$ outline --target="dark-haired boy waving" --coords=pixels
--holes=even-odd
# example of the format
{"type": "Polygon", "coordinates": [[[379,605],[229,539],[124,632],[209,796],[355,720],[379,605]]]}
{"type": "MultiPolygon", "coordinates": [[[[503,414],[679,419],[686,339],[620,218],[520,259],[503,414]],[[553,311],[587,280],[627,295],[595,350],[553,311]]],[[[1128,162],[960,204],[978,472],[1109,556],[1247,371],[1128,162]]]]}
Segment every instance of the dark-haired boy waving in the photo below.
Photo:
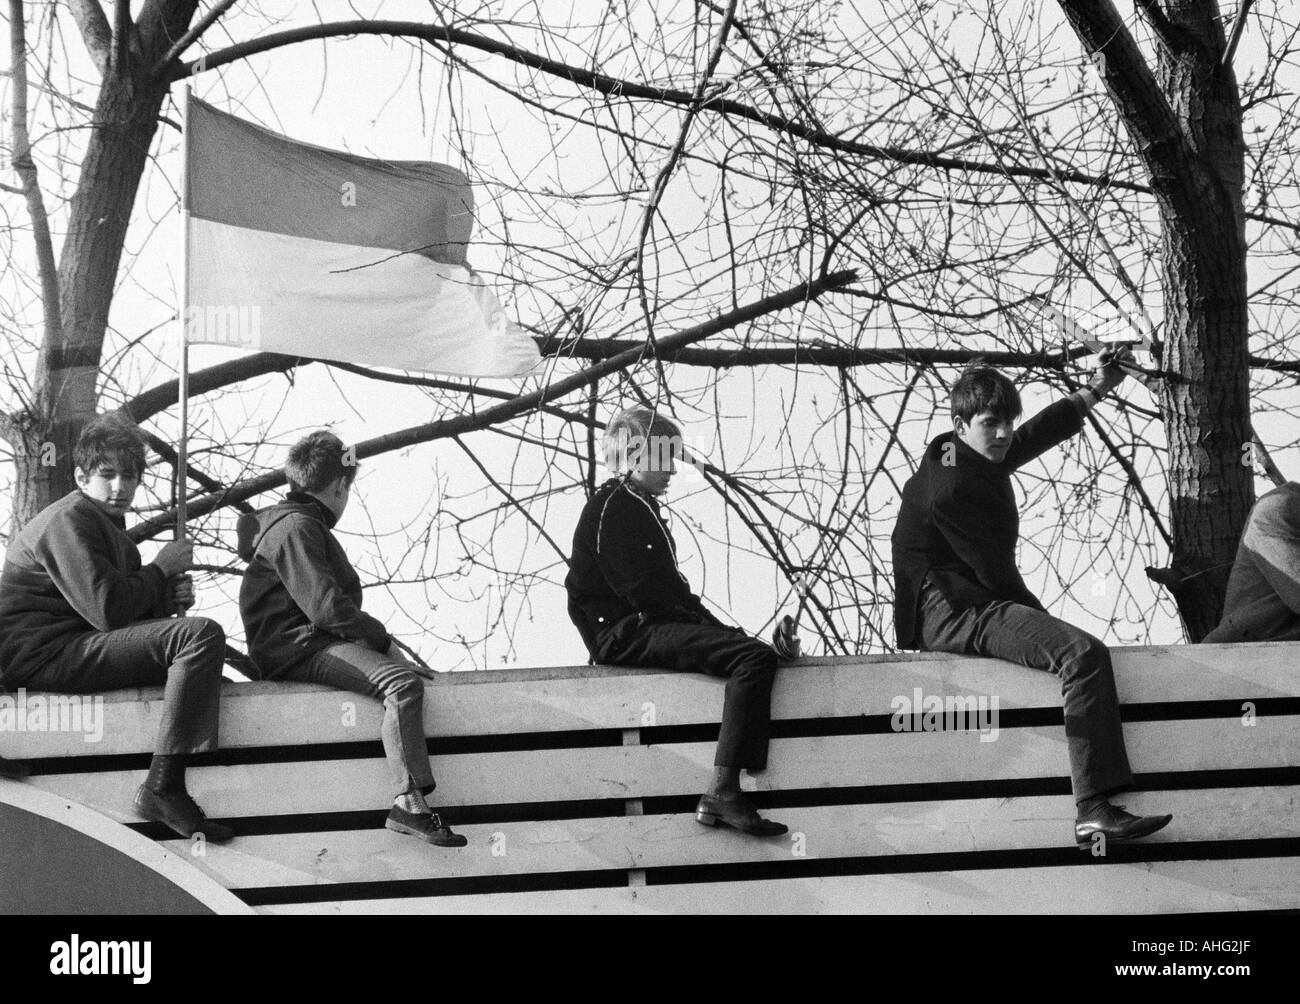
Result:
{"type": "Polygon", "coordinates": [[[1011,473],[1080,431],[1086,414],[1125,378],[1119,360],[1113,358],[1095,374],[1089,387],[1052,404],[1016,429],[1022,405],[1013,382],[992,367],[972,364],[953,386],[951,404],[954,429],[931,442],[917,471],[906,483],[892,540],[897,641],[900,647],[986,656],[1056,673],[1061,679],[1073,793],[1078,809],[1074,836],[1079,847],[1088,847],[1098,833],[1115,840],[1135,839],[1157,831],[1170,821],[1170,815],[1137,817],[1110,803],[1109,795],[1134,787],[1119,717],[1118,701],[1109,651],[1099,639],[1047,613],[1025,584],[1015,563],[1020,520],[1011,473]]]}

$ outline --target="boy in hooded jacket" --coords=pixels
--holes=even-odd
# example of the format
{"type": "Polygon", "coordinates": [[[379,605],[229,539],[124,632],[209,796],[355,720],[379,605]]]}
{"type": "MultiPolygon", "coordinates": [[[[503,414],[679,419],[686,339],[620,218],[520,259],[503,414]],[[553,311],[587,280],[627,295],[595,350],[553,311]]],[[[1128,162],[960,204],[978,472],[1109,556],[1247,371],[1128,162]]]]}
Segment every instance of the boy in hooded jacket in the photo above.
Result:
{"type": "Polygon", "coordinates": [[[423,721],[424,683],[398,651],[383,623],[363,611],[361,581],[332,531],[348,503],[357,468],[338,436],[323,430],[309,434],[290,449],[284,469],[290,489],[282,503],[241,517],[237,527],[239,556],[248,562],[240,592],[240,608],[250,654],[263,679],[294,681],[326,685],[372,697],[385,705],[381,736],[394,800],[385,827],[441,847],[465,846],[468,839],[453,832],[425,800],[436,786],[429,764],[423,721]]]}

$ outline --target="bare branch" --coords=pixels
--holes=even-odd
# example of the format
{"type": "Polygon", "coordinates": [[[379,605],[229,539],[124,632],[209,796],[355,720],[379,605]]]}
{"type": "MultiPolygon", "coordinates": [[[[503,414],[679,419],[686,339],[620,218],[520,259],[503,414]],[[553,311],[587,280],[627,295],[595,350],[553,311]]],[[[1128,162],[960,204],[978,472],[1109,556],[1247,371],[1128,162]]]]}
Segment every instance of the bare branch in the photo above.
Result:
{"type": "Polygon", "coordinates": [[[1248,15],[1255,0],[1242,0],[1237,17],[1233,24],[1232,32],[1224,52],[1221,65],[1228,67],[1232,65],[1237,47],[1244,32],[1248,15]]]}
{"type": "Polygon", "coordinates": [[[1175,50],[1194,41],[1189,33],[1169,20],[1159,4],[1159,0],[1135,0],[1135,5],[1144,15],[1161,43],[1168,49],[1175,50]]]}
{"type": "Polygon", "coordinates": [[[678,131],[678,139],[657,176],[643,213],[639,240],[637,242],[635,272],[647,339],[654,346],[654,313],[650,307],[645,278],[645,255],[650,234],[659,211],[659,206],[683,153],[694,122],[699,113],[707,89],[725,48],[727,37],[734,22],[737,0],[729,1],[706,67],[698,82],[684,120],[678,131]]]}
{"type": "MultiPolygon", "coordinates": [[[[692,92],[649,85],[604,74],[536,54],[527,50],[461,29],[412,22],[390,21],[350,21],[308,26],[270,34],[205,55],[201,60],[178,65],[165,75],[170,82],[267,51],[305,41],[366,35],[393,35],[461,45],[485,51],[607,95],[691,107],[696,97],[692,92]]],[[[708,98],[701,110],[748,120],[788,135],[799,137],[820,149],[894,163],[927,166],[941,171],[1013,176],[1043,181],[1055,180],[1096,187],[1151,194],[1153,187],[1141,181],[1059,167],[1053,170],[1021,164],[1004,164],[944,156],[935,152],[857,142],[797,120],[756,108],[717,94],[708,98]]],[[[1281,216],[1254,211],[1246,213],[1247,219],[1300,232],[1300,223],[1281,216]]],[[[1159,99],[1159,91],[1152,83],[1152,93],[1159,99]]]]}
{"type": "Polygon", "coordinates": [[[554,539],[545,528],[514,495],[511,491],[496,478],[459,436],[453,436],[452,440],[466,455],[493,488],[505,498],[538,532],[547,542],[565,565],[570,565],[570,560],[566,552],[554,539]]]}
{"type": "MultiPolygon", "coordinates": [[[[791,346],[689,347],[674,349],[659,347],[659,359],[679,365],[718,369],[772,365],[812,366],[832,368],[903,364],[963,366],[979,357],[999,367],[1061,372],[1074,360],[1088,356],[1089,350],[1079,345],[1062,352],[1024,352],[969,349],[936,349],[916,347],[862,348],[801,344],[791,346]]],[[[190,375],[190,394],[195,397],[263,375],[286,372],[298,366],[318,362],[376,380],[512,399],[506,392],[431,378],[386,373],[355,365],[268,353],[259,353],[206,368],[190,375]]],[[[623,339],[582,339],[575,341],[555,337],[535,339],[544,355],[597,362],[642,349],[644,343],[623,339]]],[[[178,381],[173,379],[146,390],[120,407],[137,425],[178,403],[178,381]]],[[[1300,376],[1300,362],[1252,355],[1250,367],[1300,376]]],[[[559,409],[542,408],[568,421],[576,416],[559,409]]]]}
{"type": "Polygon", "coordinates": [[[1131,136],[1152,177],[1155,190],[1185,189],[1187,165],[1196,162],[1196,157],[1181,129],[1175,114],[1137,45],[1111,0],[1057,0],[1088,52],[1092,55],[1131,136]]]}
{"type": "MultiPolygon", "coordinates": [[[[220,493],[226,490],[225,486],[196,467],[192,457],[187,457],[186,470],[187,477],[205,490],[212,493],[220,493]]],[[[147,443],[166,463],[175,468],[179,466],[179,458],[176,450],[161,438],[145,430],[141,430],[147,443]]],[[[245,502],[238,502],[233,505],[242,512],[250,512],[254,510],[245,502]]]]}
{"type": "MultiPolygon", "coordinates": [[[[350,21],[309,26],[273,33],[208,54],[199,61],[181,64],[165,76],[173,81],[271,50],[309,40],[360,35],[387,35],[420,38],[428,41],[463,45],[492,53],[609,96],[640,99],[689,107],[695,98],[692,92],[650,85],[611,76],[529,52],[518,47],[464,30],[414,22],[388,21],[350,21]]],[[[932,152],[860,143],[775,113],[765,112],[731,98],[711,96],[704,106],[704,110],[752,121],[782,133],[801,138],[820,148],[869,158],[933,167],[941,170],[999,174],[1010,171],[1019,176],[1047,180],[1051,176],[1041,168],[1002,165],[940,155],[932,152]]],[[[1141,183],[1058,168],[1057,175],[1067,181],[1146,192],[1141,183]]]]}
{"type": "Polygon", "coordinates": [[[35,163],[31,155],[28,121],[25,23],[23,3],[19,0],[10,0],[11,54],[13,81],[12,113],[14,134],[12,164],[21,181],[22,190],[32,224],[41,288],[46,345],[56,345],[62,340],[62,319],[60,313],[59,283],[49,223],[35,163]]]}
{"type": "Polygon", "coordinates": [[[177,59],[198,39],[228,10],[233,6],[236,0],[222,0],[210,9],[200,20],[175,42],[167,52],[153,67],[152,74],[157,77],[171,64],[177,59]]]}
{"type": "Polygon", "coordinates": [[[115,65],[120,71],[126,67],[128,58],[130,33],[132,26],[130,16],[130,5],[129,0],[115,0],[114,7],[114,18],[112,56],[115,65]]]}
{"type": "Polygon", "coordinates": [[[98,0],[69,0],[68,5],[86,47],[102,77],[108,72],[113,43],[112,32],[107,19],[98,0]]]}
{"type": "MultiPolygon", "coordinates": [[[[488,427],[526,413],[589,384],[600,377],[636,364],[645,359],[647,346],[643,344],[540,389],[475,414],[423,424],[356,444],[355,453],[359,460],[415,445],[488,427]]],[[[716,317],[712,320],[663,339],[659,346],[661,351],[671,351],[779,310],[813,300],[856,279],[856,272],[845,271],[831,274],[716,317]]],[[[275,471],[238,483],[221,495],[211,495],[194,501],[187,509],[194,518],[220,507],[242,501],[283,485],[285,481],[283,471],[275,471]]],[[[134,539],[146,539],[175,523],[175,512],[169,511],[136,525],[131,532],[134,539]]]]}
{"type": "MultiPolygon", "coordinates": [[[[189,378],[189,391],[192,396],[197,396],[262,375],[290,370],[299,365],[306,365],[316,360],[271,353],[259,353],[212,366],[191,374],[189,378]]],[[[176,404],[179,399],[179,380],[170,380],[143,392],[121,406],[121,410],[138,424],[176,404]]]]}

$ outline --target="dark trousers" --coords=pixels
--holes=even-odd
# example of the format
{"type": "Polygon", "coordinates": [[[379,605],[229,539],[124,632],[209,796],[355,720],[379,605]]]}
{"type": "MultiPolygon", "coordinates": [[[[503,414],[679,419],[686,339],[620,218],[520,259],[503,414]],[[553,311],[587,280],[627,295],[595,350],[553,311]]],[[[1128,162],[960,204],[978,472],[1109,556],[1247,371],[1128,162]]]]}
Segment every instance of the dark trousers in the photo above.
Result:
{"type": "Polygon", "coordinates": [[[614,665],[654,667],[683,672],[698,672],[727,679],[719,738],[714,765],[759,770],[766,768],[770,733],[770,697],[778,659],[771,647],[733,629],[689,623],[659,623],[640,626],[610,652],[602,652],[601,661],[614,665]]]}
{"type": "Polygon", "coordinates": [[[429,790],[435,785],[429,762],[423,720],[424,683],[406,662],[353,642],[341,642],[321,650],[275,678],[325,685],[367,696],[383,703],[384,711],[381,734],[393,795],[399,795],[416,789],[429,790]]]}
{"type": "Polygon", "coordinates": [[[94,693],[143,686],[164,686],[163,705],[154,752],[163,755],[180,755],[216,750],[218,742],[218,716],[225,641],[224,630],[216,622],[200,616],[142,621],[114,630],[73,635],[55,657],[39,665],[6,667],[6,684],[11,688],[23,687],[72,694],[94,693]]]}
{"type": "Polygon", "coordinates": [[[1065,728],[1075,801],[1131,788],[1133,783],[1122,732],[1116,688],[1108,648],[1095,637],[1040,610],[1009,601],[999,601],[956,612],[936,587],[927,582],[922,592],[919,634],[924,650],[993,657],[1059,675],[1064,701],[1065,728]]]}

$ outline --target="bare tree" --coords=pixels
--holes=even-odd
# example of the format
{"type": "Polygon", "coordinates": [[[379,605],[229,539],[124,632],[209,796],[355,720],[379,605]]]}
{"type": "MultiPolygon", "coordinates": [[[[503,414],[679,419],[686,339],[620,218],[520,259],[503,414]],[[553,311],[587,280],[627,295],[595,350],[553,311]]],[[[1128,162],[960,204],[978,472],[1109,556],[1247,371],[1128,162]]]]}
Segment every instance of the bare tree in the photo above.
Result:
{"type": "MultiPolygon", "coordinates": [[[[35,265],[6,286],[6,329],[16,356],[0,431],[15,453],[13,518],[19,524],[71,486],[66,464],[48,466],[96,409],[121,406],[152,430],[167,464],[175,381],[148,382],[169,326],[115,336],[109,322],[140,181],[175,143],[167,94],[182,79],[210,87],[311,42],[378,36],[411,61],[422,87],[444,95],[449,139],[483,193],[476,242],[490,251],[548,359],[547,373],[517,395],[480,384],[331,365],[340,378],[419,389],[439,419],[383,433],[361,446],[374,457],[440,438],[457,443],[474,488],[440,495],[437,512],[401,530],[403,559],[374,570],[377,581],[449,585],[467,566],[483,572],[460,598],[493,606],[482,631],[511,630],[534,587],[558,580],[568,531],[547,522],[550,502],[593,487],[598,420],[621,403],[643,399],[676,413],[710,441],[706,517],[683,527],[702,550],[737,562],[709,591],[732,599],[759,558],[777,568],[776,600],[794,603],[804,589],[805,621],[827,652],[891,644],[888,541],[898,490],[922,442],[945,427],[944,398],[954,368],[981,354],[1049,393],[1077,385],[1085,349],[1060,343],[1045,303],[1098,328],[1128,317],[1154,343],[1152,393],[1136,388],[1058,462],[1045,460],[1021,478],[1030,502],[1024,563],[1057,599],[1125,641],[1149,637],[1171,610],[1141,571],[1156,565],[1193,640],[1215,623],[1239,530],[1253,498],[1251,414],[1275,443],[1291,435],[1296,276],[1295,27],[1245,2],[1228,21],[1210,0],[1140,0],[1127,21],[1109,0],[1041,6],[886,3],[868,13],[821,1],[590,4],[562,23],[542,4],[431,6],[422,20],[358,20],[269,28],[258,13],[170,0],[105,9],[95,0],[59,5],[11,1],[10,152],[27,227],[10,226],[7,254],[35,265]],[[99,78],[87,84],[64,47],[67,10],[99,78]]],[[[308,361],[257,354],[193,374],[200,409],[189,495],[199,537],[216,547],[228,532],[229,512],[280,484],[270,465],[286,434],[225,417],[247,388],[300,371],[308,361]]],[[[167,527],[172,500],[161,498],[137,532],[145,538],[167,527]]]]}

